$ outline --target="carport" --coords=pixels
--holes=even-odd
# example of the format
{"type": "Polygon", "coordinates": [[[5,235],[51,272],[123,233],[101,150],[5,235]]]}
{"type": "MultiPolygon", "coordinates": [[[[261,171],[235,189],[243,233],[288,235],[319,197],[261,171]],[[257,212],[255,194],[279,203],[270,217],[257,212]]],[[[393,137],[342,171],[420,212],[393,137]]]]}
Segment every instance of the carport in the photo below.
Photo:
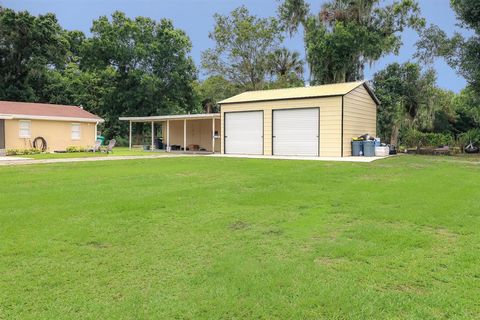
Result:
{"type": "Polygon", "coordinates": [[[156,126],[160,126],[162,134],[163,142],[165,146],[164,150],[168,152],[172,151],[189,152],[205,152],[212,153],[220,151],[220,113],[210,113],[208,114],[167,115],[163,116],[133,117],[120,117],[119,120],[125,121],[129,121],[129,148],[132,149],[132,123],[148,123],[151,127],[151,135],[150,146],[151,150],[156,150],[155,138],[156,126]]]}

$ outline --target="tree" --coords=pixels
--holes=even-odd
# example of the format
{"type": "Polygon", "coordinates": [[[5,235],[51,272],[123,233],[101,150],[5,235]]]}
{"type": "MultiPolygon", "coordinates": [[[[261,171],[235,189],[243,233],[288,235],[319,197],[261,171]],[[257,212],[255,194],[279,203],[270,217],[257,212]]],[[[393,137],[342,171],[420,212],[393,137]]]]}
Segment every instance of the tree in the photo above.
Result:
{"type": "Polygon", "coordinates": [[[418,29],[424,25],[424,21],[420,16],[420,10],[415,0],[407,0],[395,1],[391,4],[383,7],[379,6],[380,0],[332,0],[324,4],[320,12],[314,15],[309,12],[309,5],[303,0],[285,0],[279,8],[280,17],[286,30],[292,32],[298,29],[299,25],[303,25],[307,59],[310,69],[312,82],[318,84],[333,83],[358,80],[363,79],[365,64],[375,62],[383,56],[390,53],[397,53],[401,45],[401,32],[407,27],[418,29]]]}
{"type": "Polygon", "coordinates": [[[48,70],[54,68],[63,68],[65,64],[69,45],[64,33],[53,14],[41,15],[37,17],[31,15],[27,12],[16,12],[12,10],[0,7],[0,100],[42,101],[38,93],[46,82],[48,70]]]}
{"type": "Polygon", "coordinates": [[[276,49],[273,53],[271,53],[268,59],[269,61],[269,68],[272,75],[279,77],[285,77],[290,74],[295,74],[299,77],[302,77],[303,73],[303,63],[298,52],[291,52],[286,48],[276,49]]]}
{"type": "Polygon", "coordinates": [[[242,6],[232,11],[229,16],[225,16],[218,14],[214,15],[215,23],[214,30],[208,36],[215,41],[215,48],[207,50],[202,53],[202,66],[210,76],[221,76],[237,86],[247,90],[253,90],[262,89],[265,85],[267,77],[269,73],[268,66],[268,57],[278,47],[282,37],[278,22],[273,18],[260,18],[251,15],[246,7],[242,6]]]}
{"type": "Polygon", "coordinates": [[[374,75],[373,85],[377,96],[382,103],[378,108],[377,121],[378,127],[378,131],[382,139],[390,142],[390,144],[397,145],[399,132],[402,127],[409,127],[419,129],[431,128],[435,111],[434,107],[438,91],[435,85],[436,77],[435,72],[431,70],[422,73],[421,67],[417,64],[411,63],[400,64],[394,63],[374,75]]]}
{"type": "Polygon", "coordinates": [[[416,57],[426,64],[432,63],[435,57],[443,57],[450,66],[465,78],[478,97],[480,97],[480,59],[480,2],[477,0],[451,0],[451,4],[459,19],[463,27],[470,28],[476,33],[471,38],[465,38],[457,32],[450,39],[446,33],[437,26],[433,25],[422,32],[421,38],[417,43],[417,52],[416,57]]]}
{"type": "Polygon", "coordinates": [[[212,112],[219,112],[218,102],[222,100],[237,94],[241,92],[239,88],[224,78],[220,76],[211,76],[204,80],[196,83],[196,92],[202,106],[203,112],[209,113],[212,112]]]}
{"type": "Polygon", "coordinates": [[[103,73],[113,69],[114,90],[104,98],[103,111],[99,114],[106,119],[106,135],[110,137],[126,133],[126,125],[118,122],[118,117],[124,115],[145,115],[182,113],[196,111],[193,83],[196,77],[196,70],[193,62],[189,55],[191,48],[191,42],[184,32],[175,28],[170,20],[163,19],[158,22],[148,18],[140,17],[133,19],[127,18],[124,13],[114,12],[111,20],[104,16],[93,22],[92,30],[92,37],[86,40],[80,50],[82,54],[80,66],[81,70],[93,73],[103,73]]]}

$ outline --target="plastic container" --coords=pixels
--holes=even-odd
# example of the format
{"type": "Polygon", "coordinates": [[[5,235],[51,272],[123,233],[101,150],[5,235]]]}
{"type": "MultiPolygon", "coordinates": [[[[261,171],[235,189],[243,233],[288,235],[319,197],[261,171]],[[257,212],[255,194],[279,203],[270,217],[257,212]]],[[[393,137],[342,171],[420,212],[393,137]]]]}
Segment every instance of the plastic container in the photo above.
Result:
{"type": "Polygon", "coordinates": [[[160,150],[164,149],[163,139],[161,138],[157,138],[155,142],[155,145],[156,149],[160,149],[160,150]]]}
{"type": "Polygon", "coordinates": [[[376,138],[374,139],[375,145],[375,147],[380,147],[381,146],[381,142],[380,138],[376,138]]]}
{"type": "Polygon", "coordinates": [[[352,140],[352,156],[359,156],[363,155],[363,141],[354,140],[353,142],[352,140]]]}
{"type": "Polygon", "coordinates": [[[389,154],[390,148],[387,146],[382,146],[378,147],[375,147],[375,156],[381,157],[388,156],[389,154]]]}
{"type": "Polygon", "coordinates": [[[367,141],[363,141],[363,155],[367,157],[371,157],[375,156],[375,141],[369,140],[367,141]]]}
{"type": "Polygon", "coordinates": [[[105,144],[105,137],[100,135],[97,136],[97,141],[100,141],[102,146],[103,145],[105,144]]]}

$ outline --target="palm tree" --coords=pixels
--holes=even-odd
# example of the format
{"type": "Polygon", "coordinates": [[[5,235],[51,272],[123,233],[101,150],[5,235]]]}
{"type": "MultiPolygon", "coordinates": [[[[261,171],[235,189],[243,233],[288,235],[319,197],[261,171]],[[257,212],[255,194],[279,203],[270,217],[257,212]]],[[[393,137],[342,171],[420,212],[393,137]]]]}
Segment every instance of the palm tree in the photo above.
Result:
{"type": "Polygon", "coordinates": [[[350,22],[354,21],[355,22],[362,25],[366,25],[369,23],[373,8],[374,5],[380,1],[378,0],[331,0],[323,5],[318,17],[324,24],[332,26],[335,21],[350,22]]]}
{"type": "Polygon", "coordinates": [[[285,77],[293,73],[299,77],[303,77],[303,70],[304,62],[300,57],[299,53],[295,51],[291,51],[286,48],[281,48],[274,51],[269,57],[270,73],[280,78],[285,77]]]}

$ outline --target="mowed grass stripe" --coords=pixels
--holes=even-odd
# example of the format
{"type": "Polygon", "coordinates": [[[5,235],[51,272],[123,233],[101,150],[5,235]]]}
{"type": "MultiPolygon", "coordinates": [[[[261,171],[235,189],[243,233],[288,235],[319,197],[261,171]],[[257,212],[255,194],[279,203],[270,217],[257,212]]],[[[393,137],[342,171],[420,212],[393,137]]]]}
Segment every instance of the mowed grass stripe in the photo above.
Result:
{"type": "Polygon", "coordinates": [[[347,163],[214,158],[199,157],[0,167],[0,318],[34,319],[45,318],[86,319],[109,318],[218,318],[293,318],[363,319],[368,318],[476,318],[480,312],[480,234],[480,167],[476,161],[452,158],[403,156],[369,163],[347,163]]]}

